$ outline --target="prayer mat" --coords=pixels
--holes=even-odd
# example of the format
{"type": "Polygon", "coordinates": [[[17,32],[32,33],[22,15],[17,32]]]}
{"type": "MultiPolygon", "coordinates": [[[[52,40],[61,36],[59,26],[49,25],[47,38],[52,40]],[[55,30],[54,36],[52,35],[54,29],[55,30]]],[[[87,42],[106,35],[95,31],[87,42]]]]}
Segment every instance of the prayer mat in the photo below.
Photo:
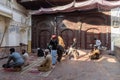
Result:
{"type": "Polygon", "coordinates": [[[10,68],[3,68],[4,71],[13,72],[14,72],[14,69],[10,68]]]}
{"type": "Polygon", "coordinates": [[[19,71],[18,71],[12,68],[4,68],[3,70],[6,72],[21,72],[19,71]]]}
{"type": "Polygon", "coordinates": [[[44,77],[48,77],[52,71],[53,71],[55,67],[53,67],[50,71],[46,72],[41,72],[40,76],[44,77]]]}
{"type": "Polygon", "coordinates": [[[44,72],[38,71],[37,67],[40,65],[44,58],[39,58],[31,64],[25,69],[24,68],[23,72],[20,73],[23,74],[31,74],[29,75],[33,74],[34,76],[34,74],[38,76],[46,77],[53,71],[55,67],[53,67],[50,71],[46,72],[44,72]]]}
{"type": "Polygon", "coordinates": [[[32,67],[37,66],[42,62],[44,58],[37,58],[37,59],[27,66],[23,68],[23,69],[21,73],[22,74],[26,73],[29,69],[30,71],[32,67]]]}
{"type": "Polygon", "coordinates": [[[35,65],[34,67],[33,67],[24,73],[30,74],[34,74],[40,76],[45,77],[49,76],[52,71],[54,70],[55,66],[49,71],[46,72],[38,71],[35,65]]]}
{"type": "Polygon", "coordinates": [[[30,56],[29,59],[30,62],[35,61],[37,57],[38,56],[30,56]]]}
{"type": "Polygon", "coordinates": [[[38,68],[34,69],[28,70],[28,73],[39,74],[41,72],[36,69],[38,68]]]}

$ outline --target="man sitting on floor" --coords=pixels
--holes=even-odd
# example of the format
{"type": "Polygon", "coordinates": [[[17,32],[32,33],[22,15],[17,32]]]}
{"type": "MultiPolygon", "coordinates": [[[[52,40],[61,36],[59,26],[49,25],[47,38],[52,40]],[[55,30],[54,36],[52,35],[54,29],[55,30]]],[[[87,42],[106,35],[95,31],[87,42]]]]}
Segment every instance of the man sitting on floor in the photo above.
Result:
{"type": "Polygon", "coordinates": [[[17,52],[16,53],[14,48],[11,48],[10,51],[10,55],[6,64],[3,64],[3,68],[12,68],[16,71],[21,71],[22,68],[21,68],[24,63],[24,60],[21,55],[17,52]],[[14,62],[11,62],[12,61],[14,62]]]}
{"type": "Polygon", "coordinates": [[[44,57],[45,55],[45,60],[42,62],[40,66],[38,66],[38,70],[41,71],[45,72],[51,70],[52,66],[52,56],[48,53],[50,53],[48,49],[45,49],[45,53],[44,57]]]}
{"type": "Polygon", "coordinates": [[[100,50],[96,47],[98,46],[94,46],[94,48],[91,52],[90,56],[89,56],[92,60],[97,59],[101,58],[100,57],[100,50]]]}

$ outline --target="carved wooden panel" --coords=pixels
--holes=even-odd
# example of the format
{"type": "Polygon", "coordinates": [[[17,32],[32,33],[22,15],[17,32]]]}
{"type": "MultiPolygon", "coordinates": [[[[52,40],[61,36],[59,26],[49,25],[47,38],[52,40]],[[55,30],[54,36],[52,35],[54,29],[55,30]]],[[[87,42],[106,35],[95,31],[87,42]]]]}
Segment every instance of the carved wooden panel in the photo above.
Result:
{"type": "Polygon", "coordinates": [[[42,30],[44,31],[40,31],[39,36],[39,43],[38,43],[40,48],[44,48],[42,49],[47,48],[47,45],[50,40],[51,34],[48,30],[42,30]]]}

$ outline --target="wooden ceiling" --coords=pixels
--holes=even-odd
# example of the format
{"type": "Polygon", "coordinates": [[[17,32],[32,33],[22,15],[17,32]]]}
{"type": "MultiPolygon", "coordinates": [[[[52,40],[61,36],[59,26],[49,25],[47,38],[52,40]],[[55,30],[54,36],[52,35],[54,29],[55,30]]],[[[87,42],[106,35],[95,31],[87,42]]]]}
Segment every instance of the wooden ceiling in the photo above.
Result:
{"type": "MultiPolygon", "coordinates": [[[[74,1],[74,0],[17,0],[17,2],[27,9],[30,10],[37,10],[41,8],[48,8],[52,7],[65,5],[70,3],[74,1]]],[[[75,0],[77,2],[88,1],[86,0],[75,0]]],[[[120,1],[118,0],[105,0],[108,1],[120,1]]]]}

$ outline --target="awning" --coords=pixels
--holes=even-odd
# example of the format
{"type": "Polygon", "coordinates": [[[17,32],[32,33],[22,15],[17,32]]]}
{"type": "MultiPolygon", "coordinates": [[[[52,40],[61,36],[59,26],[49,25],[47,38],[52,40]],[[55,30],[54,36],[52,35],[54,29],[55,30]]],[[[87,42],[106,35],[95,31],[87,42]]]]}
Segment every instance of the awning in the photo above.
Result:
{"type": "Polygon", "coordinates": [[[75,0],[71,3],[63,6],[59,6],[50,8],[42,8],[38,10],[34,11],[31,11],[30,14],[35,15],[33,14],[37,15],[42,14],[47,14],[61,12],[70,12],[78,10],[80,11],[83,10],[88,10],[98,8],[100,10],[106,10],[104,11],[110,10],[117,7],[120,7],[120,1],[113,1],[99,0],[89,0],[80,2],[76,2],[75,0]]]}
{"type": "Polygon", "coordinates": [[[7,8],[6,6],[0,5],[0,15],[10,18],[12,18],[12,12],[11,8],[7,8]]]}

